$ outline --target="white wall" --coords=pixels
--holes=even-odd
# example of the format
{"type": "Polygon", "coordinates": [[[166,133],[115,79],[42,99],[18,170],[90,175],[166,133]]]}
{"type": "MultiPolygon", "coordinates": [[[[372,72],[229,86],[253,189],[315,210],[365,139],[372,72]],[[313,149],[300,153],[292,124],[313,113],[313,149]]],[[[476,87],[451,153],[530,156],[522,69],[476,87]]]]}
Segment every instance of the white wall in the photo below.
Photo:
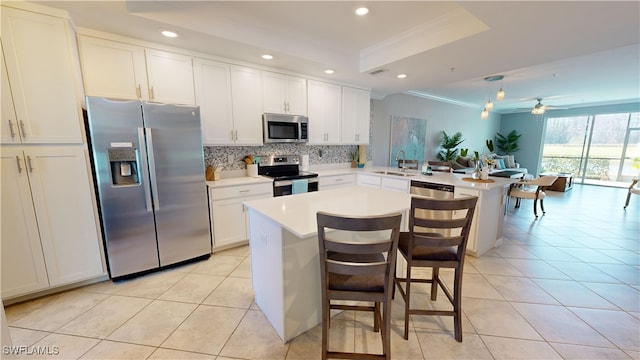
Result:
{"type": "Polygon", "coordinates": [[[427,99],[405,94],[396,94],[388,96],[381,100],[373,100],[373,136],[371,142],[373,161],[374,166],[389,166],[390,132],[390,122],[391,116],[398,116],[423,119],[427,120],[425,159],[430,160],[436,160],[443,130],[452,135],[457,132],[461,132],[465,140],[458,148],[468,148],[471,155],[475,151],[486,151],[485,140],[494,138],[500,127],[500,115],[491,113],[488,120],[480,120],[481,107],[473,108],[450,104],[427,99]]]}

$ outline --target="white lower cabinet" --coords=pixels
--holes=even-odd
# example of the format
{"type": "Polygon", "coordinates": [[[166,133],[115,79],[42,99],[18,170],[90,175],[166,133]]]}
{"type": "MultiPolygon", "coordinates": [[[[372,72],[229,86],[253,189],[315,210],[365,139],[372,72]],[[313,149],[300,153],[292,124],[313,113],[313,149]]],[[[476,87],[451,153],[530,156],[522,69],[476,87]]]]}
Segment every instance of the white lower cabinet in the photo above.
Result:
{"type": "Polygon", "coordinates": [[[87,155],[82,146],[54,146],[10,147],[1,147],[2,190],[0,194],[1,210],[1,241],[2,297],[6,299],[53,287],[74,283],[106,275],[100,243],[99,230],[92,197],[93,191],[88,173],[87,155]]]}
{"type": "Polygon", "coordinates": [[[465,197],[474,196],[478,197],[478,201],[477,201],[471,228],[467,244],[467,252],[476,255],[478,251],[477,246],[478,227],[479,215],[479,210],[482,206],[481,200],[480,191],[476,190],[456,187],[454,190],[454,198],[461,198],[465,197]]]}
{"type": "Polygon", "coordinates": [[[380,188],[381,186],[381,178],[380,176],[364,174],[357,174],[357,185],[362,186],[367,186],[376,188],[380,188]]]}
{"type": "Polygon", "coordinates": [[[406,179],[400,179],[382,178],[381,181],[381,188],[384,189],[402,192],[407,193],[409,193],[409,187],[410,181],[406,179]]]}
{"type": "Polygon", "coordinates": [[[410,179],[405,179],[391,178],[379,175],[369,174],[357,174],[357,184],[361,186],[366,186],[408,193],[409,189],[410,179]]]}
{"type": "Polygon", "coordinates": [[[319,176],[319,191],[325,190],[353,186],[355,185],[355,174],[341,174],[339,175],[319,176]]]}
{"type": "Polygon", "coordinates": [[[266,182],[257,184],[233,186],[220,188],[209,188],[210,214],[210,220],[212,225],[213,235],[213,252],[239,245],[244,244],[248,242],[248,227],[245,209],[243,205],[244,201],[259,199],[264,198],[269,198],[273,196],[273,187],[272,182],[266,182]]]}

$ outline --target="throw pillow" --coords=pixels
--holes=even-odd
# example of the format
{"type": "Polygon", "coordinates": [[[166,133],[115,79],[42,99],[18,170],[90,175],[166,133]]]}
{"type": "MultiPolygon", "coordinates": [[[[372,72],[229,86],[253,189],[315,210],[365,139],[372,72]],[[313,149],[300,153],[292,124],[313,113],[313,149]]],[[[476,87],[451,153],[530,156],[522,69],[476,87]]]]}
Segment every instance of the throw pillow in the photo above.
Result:
{"type": "Polygon", "coordinates": [[[506,168],[504,159],[500,158],[495,160],[496,162],[496,169],[504,169],[506,168]]]}
{"type": "Polygon", "coordinates": [[[511,168],[516,168],[516,164],[515,162],[514,155],[510,155],[508,156],[509,166],[511,168]]]}

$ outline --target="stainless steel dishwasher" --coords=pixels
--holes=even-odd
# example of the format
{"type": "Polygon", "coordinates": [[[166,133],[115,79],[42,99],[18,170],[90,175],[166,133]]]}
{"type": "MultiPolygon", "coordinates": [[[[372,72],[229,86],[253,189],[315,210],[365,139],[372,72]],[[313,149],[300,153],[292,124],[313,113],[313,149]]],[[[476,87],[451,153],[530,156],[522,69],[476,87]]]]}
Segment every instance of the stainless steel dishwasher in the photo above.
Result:
{"type": "MultiPolygon", "coordinates": [[[[439,184],[419,181],[411,180],[410,194],[428,198],[441,199],[454,199],[454,185],[439,184]]],[[[446,219],[452,219],[452,212],[417,210],[415,215],[418,217],[426,217],[446,219]]],[[[449,236],[451,230],[436,230],[443,233],[444,236],[449,236]]],[[[436,231],[432,229],[430,232],[436,231]]]]}
{"type": "Polygon", "coordinates": [[[419,181],[411,180],[410,194],[413,194],[429,198],[442,199],[454,199],[454,186],[452,185],[439,184],[419,181]]]}

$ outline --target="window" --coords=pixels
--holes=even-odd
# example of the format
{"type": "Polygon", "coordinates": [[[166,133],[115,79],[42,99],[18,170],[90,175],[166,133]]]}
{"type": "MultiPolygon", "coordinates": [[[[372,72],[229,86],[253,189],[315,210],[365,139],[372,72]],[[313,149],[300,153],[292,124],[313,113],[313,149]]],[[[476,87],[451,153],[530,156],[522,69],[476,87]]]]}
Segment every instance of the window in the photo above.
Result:
{"type": "Polygon", "coordinates": [[[640,113],[618,113],[556,118],[548,118],[545,134],[541,168],[543,172],[566,173],[574,173],[574,182],[614,186],[627,186],[630,179],[638,175],[640,171],[640,113]]]}

